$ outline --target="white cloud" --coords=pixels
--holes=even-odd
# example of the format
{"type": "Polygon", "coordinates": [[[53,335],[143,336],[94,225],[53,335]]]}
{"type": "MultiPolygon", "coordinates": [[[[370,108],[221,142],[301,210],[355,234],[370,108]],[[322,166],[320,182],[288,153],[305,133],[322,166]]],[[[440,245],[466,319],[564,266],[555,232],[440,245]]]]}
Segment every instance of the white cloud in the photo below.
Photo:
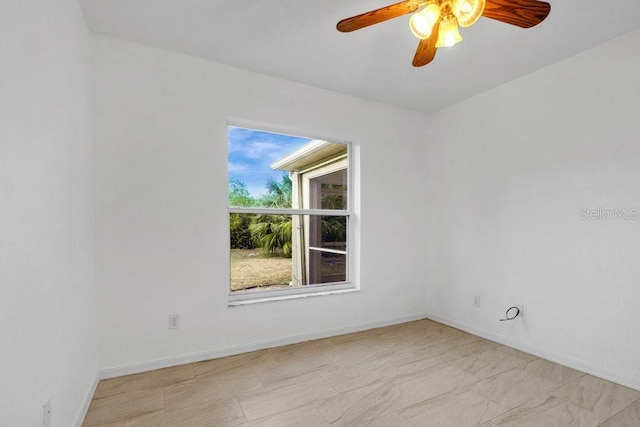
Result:
{"type": "Polygon", "coordinates": [[[243,146],[244,150],[246,156],[253,159],[259,159],[267,157],[273,157],[275,153],[279,153],[282,149],[281,145],[274,142],[268,141],[252,141],[243,146]]]}
{"type": "Polygon", "coordinates": [[[244,163],[230,162],[228,164],[228,172],[231,173],[236,173],[248,171],[250,169],[248,165],[244,163]]]}

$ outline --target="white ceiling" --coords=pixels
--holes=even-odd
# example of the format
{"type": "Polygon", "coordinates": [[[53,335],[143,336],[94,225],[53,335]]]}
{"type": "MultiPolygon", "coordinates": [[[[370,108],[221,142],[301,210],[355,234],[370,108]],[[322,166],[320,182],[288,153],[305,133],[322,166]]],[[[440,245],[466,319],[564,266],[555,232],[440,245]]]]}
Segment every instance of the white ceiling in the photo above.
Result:
{"type": "Polygon", "coordinates": [[[552,6],[550,15],[541,25],[525,30],[482,17],[473,27],[461,29],[463,42],[451,48],[439,49],[434,62],[422,68],[414,68],[411,63],[418,41],[408,29],[408,16],[402,17],[350,33],[339,33],[334,26],[341,19],[393,3],[397,0],[129,0],[80,0],[89,28],[94,32],[194,56],[317,87],[425,112],[435,111],[589,48],[640,26],[640,3],[636,0],[548,0],[552,6]]]}

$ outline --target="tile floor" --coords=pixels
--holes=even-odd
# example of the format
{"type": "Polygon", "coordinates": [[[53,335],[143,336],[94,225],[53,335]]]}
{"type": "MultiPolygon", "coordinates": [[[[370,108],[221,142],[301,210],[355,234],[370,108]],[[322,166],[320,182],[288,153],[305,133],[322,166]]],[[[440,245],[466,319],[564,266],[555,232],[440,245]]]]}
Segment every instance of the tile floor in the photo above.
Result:
{"type": "Polygon", "coordinates": [[[487,426],[592,426],[615,427],[640,426],[640,392],[621,386],[428,320],[423,320],[383,328],[196,363],[101,381],[98,386],[83,426],[121,427],[220,426],[387,426],[392,427],[415,426],[487,426]]]}

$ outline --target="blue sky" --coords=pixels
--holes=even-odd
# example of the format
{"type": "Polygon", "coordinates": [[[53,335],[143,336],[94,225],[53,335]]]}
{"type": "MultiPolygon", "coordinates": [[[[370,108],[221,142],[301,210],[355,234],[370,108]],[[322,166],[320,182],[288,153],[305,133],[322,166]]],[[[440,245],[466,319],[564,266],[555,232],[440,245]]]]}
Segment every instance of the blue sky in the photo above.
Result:
{"type": "Polygon", "coordinates": [[[265,185],[267,177],[272,176],[278,179],[282,175],[283,171],[273,171],[269,165],[273,162],[283,157],[311,140],[310,138],[303,138],[232,126],[228,126],[228,171],[229,177],[235,177],[244,183],[253,197],[259,197],[266,193],[265,185]]]}

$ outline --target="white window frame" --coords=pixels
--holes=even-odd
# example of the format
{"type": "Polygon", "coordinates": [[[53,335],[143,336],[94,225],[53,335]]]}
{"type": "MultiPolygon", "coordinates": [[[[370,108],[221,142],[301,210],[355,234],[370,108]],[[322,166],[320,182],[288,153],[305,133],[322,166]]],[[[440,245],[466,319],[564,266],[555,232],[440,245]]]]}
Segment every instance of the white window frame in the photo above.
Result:
{"type": "MultiPolygon", "coordinates": [[[[303,192],[307,197],[303,202],[303,206],[308,206],[310,202],[309,198],[311,194],[310,188],[311,180],[317,178],[346,169],[349,175],[349,152],[347,148],[347,153],[339,158],[333,159],[325,165],[316,166],[307,171],[301,171],[303,192]],[[342,161],[344,159],[347,161],[342,161]]],[[[350,263],[348,254],[350,253],[349,240],[349,218],[347,215],[347,238],[345,251],[335,250],[319,247],[312,247],[310,243],[310,233],[305,233],[305,243],[306,255],[305,259],[309,260],[311,251],[341,254],[346,256],[346,265],[347,282],[349,279],[349,267],[350,263]]],[[[309,231],[309,216],[304,216],[305,230],[309,231]]],[[[307,269],[307,277],[310,277],[310,263],[306,262],[305,268],[307,269]]],[[[350,187],[347,187],[347,206],[350,206],[348,198],[350,193],[350,187]]],[[[349,184],[347,177],[347,186],[349,184]]]]}
{"type": "MultiPolygon", "coordinates": [[[[229,279],[226,285],[228,289],[228,305],[233,306],[246,305],[246,304],[306,297],[316,295],[323,295],[353,291],[358,289],[353,280],[355,276],[354,265],[354,252],[356,234],[354,225],[355,217],[353,210],[354,202],[353,157],[352,143],[329,138],[317,138],[339,144],[344,144],[347,149],[347,209],[343,210],[325,209],[292,209],[245,207],[232,207],[227,205],[227,250],[230,257],[230,237],[228,231],[230,226],[229,222],[230,214],[271,214],[296,215],[345,216],[347,222],[346,281],[341,282],[305,285],[266,291],[255,290],[244,292],[231,292],[230,287],[231,278],[229,269],[229,279]]],[[[227,122],[227,126],[233,126],[287,135],[303,136],[266,128],[227,122]]],[[[227,265],[230,266],[230,259],[228,259],[227,265]]]]}

